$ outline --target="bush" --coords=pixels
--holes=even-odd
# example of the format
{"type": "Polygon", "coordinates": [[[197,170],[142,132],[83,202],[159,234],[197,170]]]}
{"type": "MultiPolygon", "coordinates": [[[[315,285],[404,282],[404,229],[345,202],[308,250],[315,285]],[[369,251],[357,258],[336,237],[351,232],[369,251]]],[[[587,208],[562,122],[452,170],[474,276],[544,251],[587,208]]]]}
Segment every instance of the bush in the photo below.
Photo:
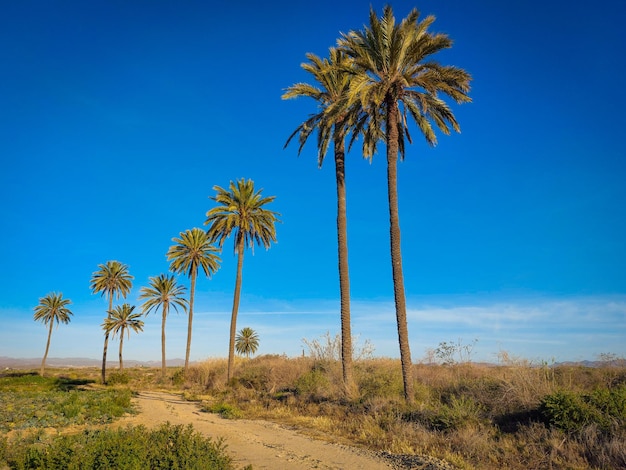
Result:
{"type": "Polygon", "coordinates": [[[359,390],[362,398],[367,399],[375,397],[382,397],[389,398],[402,396],[404,385],[400,367],[390,367],[387,363],[387,367],[377,364],[371,366],[367,367],[362,371],[359,371],[358,384],[359,390]]]}
{"type": "Polygon", "coordinates": [[[542,415],[548,424],[568,432],[575,431],[579,432],[586,426],[593,424],[604,430],[609,430],[615,422],[622,428],[626,421],[626,386],[621,386],[613,389],[600,388],[590,394],[586,394],[563,390],[547,396],[542,401],[540,409],[542,415]]]}
{"type": "Polygon", "coordinates": [[[220,402],[209,405],[205,405],[202,410],[204,411],[220,415],[222,418],[229,419],[236,419],[241,417],[242,413],[240,409],[233,405],[221,402],[220,402]]]}
{"type": "Polygon", "coordinates": [[[296,394],[310,399],[317,400],[327,397],[330,381],[321,368],[314,368],[314,369],[306,373],[297,379],[295,385],[296,394]]]}
{"type": "Polygon", "coordinates": [[[126,371],[115,371],[110,374],[107,381],[109,385],[127,385],[130,381],[130,374],[126,371]]]}
{"type": "Polygon", "coordinates": [[[191,425],[185,426],[167,423],[156,429],[149,432],[144,426],[130,427],[114,430],[92,430],[76,435],[58,436],[49,443],[33,442],[16,446],[6,453],[5,460],[10,468],[34,469],[45,468],[84,469],[100,468],[105,469],[109,468],[140,469],[148,468],[156,470],[161,469],[233,469],[230,457],[225,454],[225,447],[221,440],[215,442],[194,431],[191,425]]]}
{"type": "Polygon", "coordinates": [[[470,425],[479,424],[482,410],[482,406],[470,398],[466,397],[460,397],[452,396],[447,403],[443,404],[433,418],[432,424],[435,429],[444,430],[460,429],[470,425]]]}
{"type": "Polygon", "coordinates": [[[0,407],[0,433],[16,429],[55,427],[60,427],[78,424],[100,424],[110,422],[131,410],[131,391],[126,389],[108,389],[106,390],[84,391],[73,390],[68,392],[58,391],[32,390],[16,392],[9,392],[0,390],[0,401],[4,406],[0,407]]]}

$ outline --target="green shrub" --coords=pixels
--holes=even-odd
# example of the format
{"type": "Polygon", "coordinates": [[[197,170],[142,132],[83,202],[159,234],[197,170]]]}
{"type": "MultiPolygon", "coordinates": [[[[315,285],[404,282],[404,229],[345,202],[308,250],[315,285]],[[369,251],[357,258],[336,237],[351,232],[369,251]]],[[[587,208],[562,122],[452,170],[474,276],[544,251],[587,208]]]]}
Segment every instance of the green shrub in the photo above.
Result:
{"type": "Polygon", "coordinates": [[[236,419],[242,417],[243,413],[240,409],[233,405],[221,402],[220,402],[204,406],[202,410],[212,413],[217,414],[226,419],[236,419]]]}
{"type": "Polygon", "coordinates": [[[130,381],[130,374],[126,371],[117,371],[110,373],[107,382],[110,385],[127,385],[130,381]]]}
{"type": "Polygon", "coordinates": [[[191,425],[185,426],[167,423],[150,432],[143,426],[112,430],[89,430],[81,434],[58,436],[48,443],[32,442],[15,446],[7,453],[6,460],[10,468],[30,469],[49,468],[62,468],[71,470],[100,468],[105,469],[123,468],[133,470],[141,470],[147,468],[156,470],[161,469],[233,469],[231,459],[225,452],[225,447],[221,440],[215,442],[194,431],[191,425]]]}
{"type": "Polygon", "coordinates": [[[185,382],[185,369],[183,368],[177,368],[172,375],[172,376],[171,380],[173,385],[178,386],[182,386],[185,382]]]}
{"type": "Polygon", "coordinates": [[[47,377],[43,377],[34,372],[14,372],[0,376],[0,391],[6,392],[13,391],[44,390],[51,390],[55,388],[57,383],[56,379],[47,377]]]}
{"type": "Polygon", "coordinates": [[[586,426],[594,424],[603,430],[609,430],[614,422],[623,427],[626,421],[626,386],[621,386],[613,389],[601,388],[589,394],[578,393],[571,391],[559,391],[545,397],[542,401],[540,409],[542,415],[548,424],[568,432],[580,431],[586,426]]]}
{"type": "Polygon", "coordinates": [[[432,418],[432,424],[435,429],[444,430],[456,430],[480,422],[481,414],[483,410],[482,406],[469,397],[460,397],[452,396],[447,403],[443,403],[432,418]]]}
{"type": "Polygon", "coordinates": [[[262,365],[249,365],[241,370],[237,378],[238,379],[238,383],[246,388],[258,391],[267,391],[268,387],[267,388],[270,376],[270,370],[262,365]]]}
{"type": "Polygon", "coordinates": [[[0,433],[16,429],[55,427],[62,427],[77,424],[97,424],[110,422],[115,418],[119,417],[132,410],[131,403],[131,391],[126,389],[115,389],[80,391],[74,390],[68,392],[55,390],[49,391],[35,389],[26,391],[6,391],[0,390],[0,401],[4,406],[0,407],[0,433]]]}
{"type": "Polygon", "coordinates": [[[404,386],[400,368],[371,368],[365,371],[359,379],[358,387],[363,398],[383,397],[386,398],[402,396],[404,386]]]}
{"type": "Polygon", "coordinates": [[[330,385],[330,381],[324,372],[322,368],[314,368],[314,369],[304,374],[297,379],[295,385],[296,394],[307,398],[318,399],[326,396],[330,385]]]}

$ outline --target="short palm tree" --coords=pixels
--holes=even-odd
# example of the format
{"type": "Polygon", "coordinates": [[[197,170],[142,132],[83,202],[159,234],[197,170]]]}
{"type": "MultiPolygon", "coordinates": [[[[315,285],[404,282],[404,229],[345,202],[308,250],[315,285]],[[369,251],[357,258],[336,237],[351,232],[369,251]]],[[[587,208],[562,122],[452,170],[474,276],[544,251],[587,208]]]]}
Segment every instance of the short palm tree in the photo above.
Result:
{"type": "MultiPolygon", "coordinates": [[[[132,287],[132,280],[134,277],[129,274],[127,265],[121,263],[115,260],[111,260],[104,264],[100,264],[98,271],[93,273],[90,283],[90,287],[93,293],[101,293],[102,296],[107,296],[109,301],[107,316],[108,317],[113,309],[113,298],[125,298],[129,294],[132,287]]],[[[109,333],[105,332],[101,378],[103,383],[106,383],[106,361],[108,345],[109,333]]]]}
{"type": "Polygon", "coordinates": [[[352,352],[349,267],[348,259],[347,223],[345,168],[345,139],[350,130],[360,126],[360,108],[356,106],[348,107],[348,91],[352,75],[349,71],[352,63],[345,54],[335,48],[331,48],[329,59],[321,59],[313,53],[307,53],[308,62],[302,64],[302,68],[310,74],[317,83],[313,85],[305,83],[298,83],[289,87],[283,95],[283,99],[302,97],[310,97],[318,103],[318,112],[313,114],[296,128],[287,141],[285,148],[295,135],[299,135],[299,155],[310,134],[317,129],[318,165],[322,166],[330,142],[333,142],[337,199],[337,229],[342,345],[342,362],[344,386],[349,396],[355,391],[352,375],[352,352]]]}
{"type": "Polygon", "coordinates": [[[236,337],[235,347],[238,354],[243,355],[249,358],[253,354],[257,351],[259,344],[259,336],[252,328],[248,327],[243,327],[239,332],[236,337]]]}
{"type": "Polygon", "coordinates": [[[139,299],[146,299],[142,306],[142,312],[147,314],[153,310],[162,309],[162,332],[161,336],[162,356],[162,376],[165,377],[166,373],[166,337],[165,333],[166,319],[171,306],[178,312],[178,306],[186,311],[188,303],[184,297],[185,287],[178,285],[174,276],[162,274],[155,277],[150,277],[150,286],[141,288],[139,299]]]}
{"type": "Polygon", "coordinates": [[[135,306],[124,303],[123,305],[117,306],[110,312],[108,317],[104,321],[102,326],[106,333],[112,333],[114,338],[118,333],[120,334],[119,357],[120,371],[123,371],[123,359],[122,354],[124,334],[127,331],[129,339],[131,330],[137,333],[143,331],[144,323],[140,318],[142,317],[142,313],[134,313],[135,306]]]}
{"type": "Polygon", "coordinates": [[[261,190],[255,191],[253,181],[242,178],[235,183],[231,181],[228,190],[215,186],[216,195],[210,198],[219,205],[208,211],[205,225],[209,226],[208,233],[211,240],[218,243],[221,249],[225,241],[232,233],[234,237],[234,245],[238,260],[230,329],[229,351],[227,380],[231,381],[234,365],[234,358],[236,323],[240,299],[244,250],[246,246],[253,249],[255,243],[269,249],[272,242],[276,242],[275,224],[278,220],[279,213],[268,210],[264,206],[274,201],[274,196],[262,197],[261,190]]]}
{"type": "Polygon", "coordinates": [[[39,299],[39,303],[34,309],[34,321],[43,321],[44,324],[49,326],[47,342],[45,352],[41,364],[40,375],[44,376],[45,364],[49,350],[53,326],[55,322],[67,324],[70,322],[72,313],[67,306],[72,302],[68,299],[63,299],[63,293],[51,293],[39,299]]]}
{"type": "Polygon", "coordinates": [[[170,247],[167,254],[167,259],[171,261],[170,266],[171,271],[178,274],[186,274],[190,279],[190,285],[187,340],[185,362],[185,373],[187,372],[189,362],[192,333],[192,325],[196,280],[200,268],[209,279],[219,268],[221,260],[218,254],[219,250],[214,246],[211,243],[207,233],[199,228],[194,228],[180,233],[180,238],[172,238],[176,244],[170,247]]]}
{"type": "MultiPolygon", "coordinates": [[[[380,20],[372,8],[370,12],[370,24],[363,30],[343,34],[339,42],[340,49],[353,59],[356,72],[350,83],[350,101],[359,104],[370,117],[370,125],[381,129],[370,133],[374,135],[384,135],[387,153],[387,168],[391,255],[396,313],[405,395],[406,401],[412,401],[412,384],[410,379],[411,361],[406,314],[406,305],[402,265],[397,187],[397,166],[398,154],[404,158],[405,140],[411,141],[407,125],[410,115],[430,145],[437,144],[433,125],[445,134],[449,134],[452,129],[459,132],[460,128],[448,105],[439,95],[446,95],[458,103],[471,101],[468,95],[471,77],[465,70],[452,66],[442,66],[430,57],[443,49],[451,48],[452,42],[447,35],[431,33],[428,29],[435,19],[432,15],[420,21],[418,10],[413,10],[397,25],[391,6],[385,6],[380,20]]],[[[374,145],[367,156],[371,157],[375,149],[374,145]]]]}

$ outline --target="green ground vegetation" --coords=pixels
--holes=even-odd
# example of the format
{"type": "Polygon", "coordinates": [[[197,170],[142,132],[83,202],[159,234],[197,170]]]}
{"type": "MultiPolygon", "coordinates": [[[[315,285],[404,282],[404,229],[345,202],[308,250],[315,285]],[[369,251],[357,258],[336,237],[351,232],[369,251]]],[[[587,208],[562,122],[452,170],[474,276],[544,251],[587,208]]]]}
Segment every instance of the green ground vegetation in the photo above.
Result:
{"type": "MultiPolygon", "coordinates": [[[[0,468],[21,469],[145,469],[234,469],[222,441],[214,441],[194,431],[192,426],[175,426],[167,423],[154,430],[148,430],[142,426],[113,429],[105,426],[125,414],[134,412],[131,401],[132,389],[125,385],[132,381],[135,386],[145,384],[138,376],[154,377],[154,371],[143,370],[111,374],[109,387],[95,385],[96,370],[76,371],[55,371],[49,376],[43,377],[32,371],[14,371],[0,375],[0,445],[0,468]]],[[[154,380],[152,386],[158,385],[158,381],[154,380]]]]}

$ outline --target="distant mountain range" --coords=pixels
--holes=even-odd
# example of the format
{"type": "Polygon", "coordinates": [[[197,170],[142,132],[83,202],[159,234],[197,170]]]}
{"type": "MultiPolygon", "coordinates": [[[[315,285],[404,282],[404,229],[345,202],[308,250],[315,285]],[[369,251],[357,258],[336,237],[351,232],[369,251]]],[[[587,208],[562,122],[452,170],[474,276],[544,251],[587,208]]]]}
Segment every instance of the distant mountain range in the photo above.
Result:
{"type": "MultiPolygon", "coordinates": [[[[46,363],[47,367],[77,368],[92,367],[99,367],[103,364],[101,359],[81,358],[47,358],[46,363]]],[[[0,369],[12,368],[21,369],[36,368],[40,367],[42,358],[16,358],[0,356],[0,369]]],[[[128,367],[161,367],[161,361],[144,361],[128,360],[124,359],[124,365],[128,367]]],[[[177,359],[171,359],[166,361],[167,366],[173,367],[184,366],[184,359],[177,359]]],[[[107,367],[115,367],[119,365],[119,361],[107,361],[107,367]]]]}

